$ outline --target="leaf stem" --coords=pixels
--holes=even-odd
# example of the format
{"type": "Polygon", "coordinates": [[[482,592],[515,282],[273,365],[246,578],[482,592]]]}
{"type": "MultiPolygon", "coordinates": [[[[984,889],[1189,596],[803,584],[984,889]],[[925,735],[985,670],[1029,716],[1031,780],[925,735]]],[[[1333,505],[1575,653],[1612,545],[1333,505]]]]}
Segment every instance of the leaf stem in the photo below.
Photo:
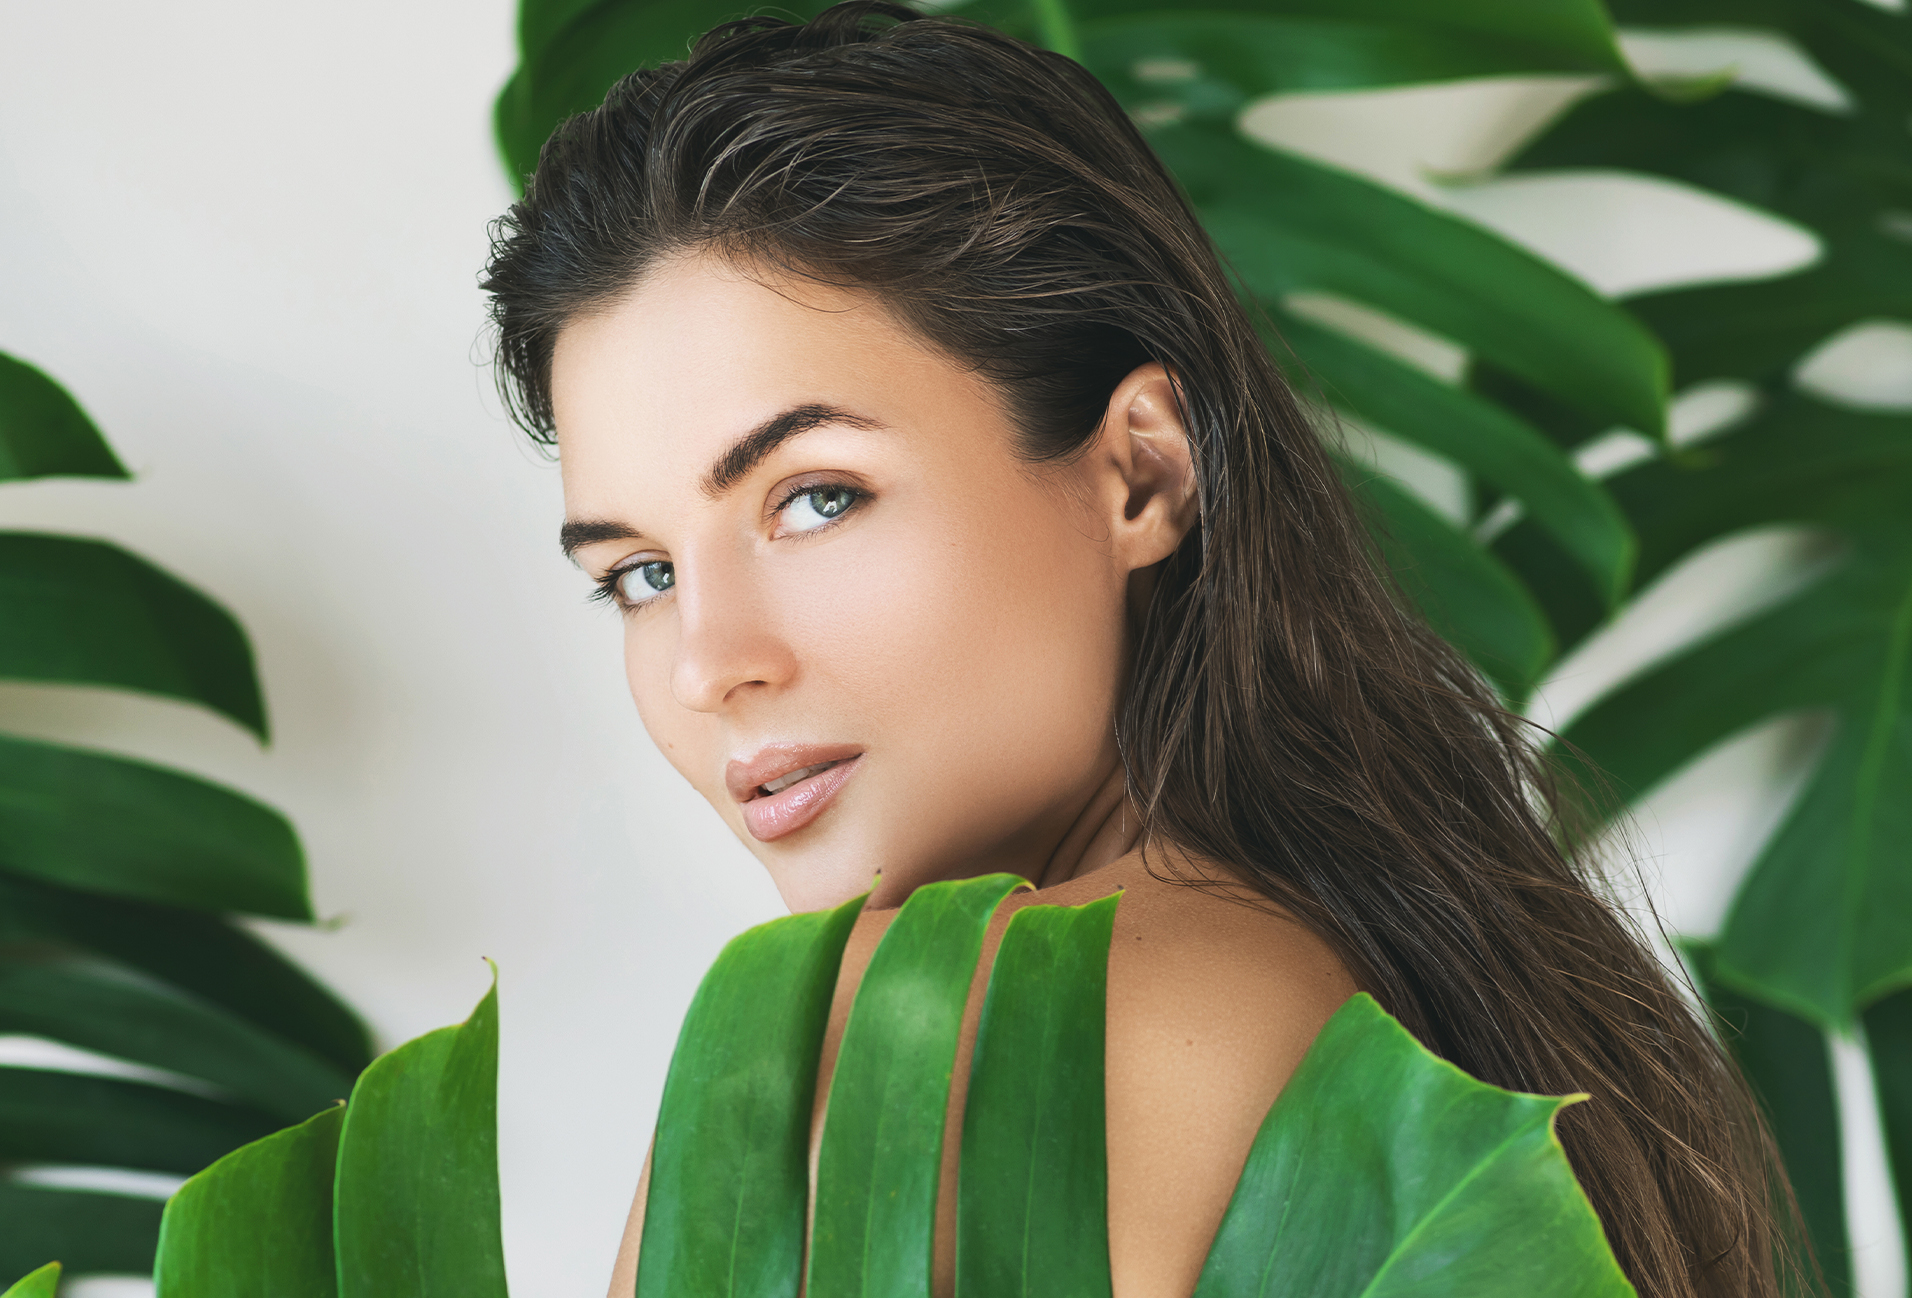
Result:
{"type": "Polygon", "coordinates": [[[1041,43],[1047,48],[1079,62],[1082,55],[1081,46],[1074,19],[1065,0],[1030,0],[1038,28],[1041,43]]]}

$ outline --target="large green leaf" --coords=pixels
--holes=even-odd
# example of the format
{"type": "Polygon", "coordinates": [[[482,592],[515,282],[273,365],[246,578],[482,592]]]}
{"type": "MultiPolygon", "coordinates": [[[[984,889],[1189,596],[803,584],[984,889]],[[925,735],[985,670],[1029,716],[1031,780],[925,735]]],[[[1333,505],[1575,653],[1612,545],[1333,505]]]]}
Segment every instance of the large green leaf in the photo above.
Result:
{"type": "Polygon", "coordinates": [[[153,1085],[98,1076],[28,1068],[0,1067],[0,1162],[48,1162],[129,1167],[186,1174],[198,1171],[230,1150],[272,1131],[278,1124],[272,1116],[253,1109],[153,1085]]]}
{"type": "Polygon", "coordinates": [[[1722,1035],[1764,1109],[1797,1200],[1813,1253],[1833,1298],[1843,1298],[1852,1291],[1839,1113],[1828,1038],[1822,1027],[1737,994],[1710,979],[1714,956],[1708,943],[1690,942],[1683,945],[1701,989],[1723,1028],[1722,1035]]]}
{"type": "Polygon", "coordinates": [[[8,613],[0,623],[0,677],[121,688],[199,703],[224,714],[264,738],[268,730],[249,643],[237,622],[218,604],[155,565],[112,544],[92,539],[0,532],[0,604],[8,613]]]}
{"type": "Polygon", "coordinates": [[[821,1047],[843,950],[865,898],[859,897],[832,911],[794,916],[757,927],[730,942],[706,976],[688,1011],[666,1080],[653,1155],[637,1285],[638,1298],[672,1298],[689,1293],[712,1298],[796,1298],[802,1271],[808,1200],[808,1151],[821,1047]]]}
{"type": "Polygon", "coordinates": [[[67,391],[35,366],[0,352],[0,481],[56,476],[79,476],[121,479],[130,477],[93,423],[67,391]]]}
{"type": "Polygon", "coordinates": [[[1473,539],[1388,478],[1375,473],[1349,469],[1343,471],[1358,499],[1376,516],[1372,520],[1382,555],[1400,586],[1433,627],[1463,651],[1510,699],[1524,697],[1553,655],[1553,644],[1546,619],[1522,584],[1496,558],[1473,539]]]}
{"type": "Polygon", "coordinates": [[[1430,1053],[1363,993],[1331,1017],[1264,1121],[1196,1289],[1196,1298],[1343,1298],[1413,1295],[1419,1298],[1602,1298],[1634,1294],[1605,1243],[1599,1220],[1577,1183],[1552,1127],[1558,1110],[1577,1099],[1516,1094],[1481,1083],[1430,1053]]]}
{"type": "Polygon", "coordinates": [[[1724,740],[1781,713],[1821,710],[1835,717],[1835,731],[1818,769],[1775,838],[1767,845],[1733,906],[1718,948],[1718,980],[1824,1025],[1844,1025],[1862,1004],[1912,980],[1912,931],[1901,920],[1912,901],[1912,736],[1912,704],[1903,685],[1912,639],[1912,490],[1912,417],[1860,413],[1792,397],[1705,447],[1705,456],[1648,464],[1615,479],[1611,489],[1639,528],[1642,577],[1656,575],[1706,540],[1760,526],[1791,523],[1823,527],[1844,538],[1849,551],[1837,571],[1780,607],[1714,636],[1610,694],[1573,724],[1566,735],[1629,793],[1641,794],[1724,740]]]}
{"type": "MultiPolygon", "coordinates": [[[[333,1249],[333,1185],[345,1108],[335,1107],[229,1154],[188,1181],[168,1202],[160,1235],[156,1281],[156,1298],[336,1298],[340,1291],[333,1249]]],[[[428,1290],[395,1287],[387,1293],[422,1294],[428,1290]]]]}
{"type": "Polygon", "coordinates": [[[335,1221],[339,1298],[506,1298],[496,1158],[497,995],[495,984],[463,1025],[431,1032],[379,1058],[361,1075],[349,1103],[339,1144],[335,1221]]]}
{"type": "Polygon", "coordinates": [[[0,1033],[31,1034],[205,1080],[284,1120],[294,1121],[348,1095],[352,1078],[335,1067],[220,1008],[180,994],[164,986],[71,961],[52,962],[0,953],[0,1033]]]}
{"type": "Polygon", "coordinates": [[[1250,292],[1269,301],[1301,289],[1340,293],[1446,336],[1607,423],[1621,423],[1655,436],[1663,430],[1668,363],[1659,342],[1633,318],[1563,272],[1485,230],[1345,172],[1255,144],[1231,130],[1192,123],[1152,131],[1151,141],[1185,187],[1215,240],[1250,292]]]}
{"type": "Polygon", "coordinates": [[[1329,400],[1364,421],[1448,458],[1525,505],[1529,516],[1578,560],[1610,605],[1621,598],[1630,580],[1637,545],[1630,526],[1609,495],[1539,432],[1501,406],[1445,383],[1335,332],[1284,313],[1279,315],[1280,334],[1306,368],[1303,381],[1316,380],[1329,400]]]}
{"type": "Polygon", "coordinates": [[[1624,790],[1642,791],[1721,741],[1772,715],[1814,708],[1834,710],[1836,730],[1815,773],[1735,900],[1718,947],[1720,980],[1825,1025],[1843,1025],[1867,1001],[1912,980],[1912,933],[1902,919],[1912,905],[1912,802],[1902,792],[1912,785],[1912,718],[1903,686],[1912,630],[1912,562],[1890,567],[1853,561],[1825,585],[1678,658],[1605,699],[1568,730],[1566,738],[1592,757],[1624,790]]]}
{"type": "Polygon", "coordinates": [[[197,909],[233,911],[297,920],[311,920],[302,852],[292,827],[278,812],[237,792],[163,768],[49,744],[0,736],[0,869],[79,889],[197,909]]]}
{"type": "Polygon", "coordinates": [[[819,1157],[807,1291],[821,1298],[926,1298],[930,1294],[933,1225],[949,1089],[967,993],[990,916],[1005,896],[1026,881],[1010,874],[919,887],[904,904],[877,947],[857,992],[833,1073],[819,1157]]]}
{"type": "Polygon", "coordinates": [[[0,1181],[0,1274],[17,1274],[50,1258],[60,1259],[68,1276],[101,1273],[143,1275],[151,1271],[163,1205],[161,1200],[117,1194],[59,1189],[0,1181]]]}
{"type": "Polygon", "coordinates": [[[1013,914],[997,953],[984,1003],[969,1080],[963,1125],[956,1286],[957,1298],[1048,1298],[1065,1293],[1086,1298],[1110,1293],[1104,1079],[1106,972],[1118,894],[1080,907],[1027,906],[1013,914]]]}
{"type": "Polygon", "coordinates": [[[356,1075],[372,1057],[368,1032],[357,1016],[322,985],[271,946],[222,917],[189,910],[82,893],[0,873],[0,943],[14,942],[106,957],[174,985],[317,1055],[347,1076],[356,1075]]]}

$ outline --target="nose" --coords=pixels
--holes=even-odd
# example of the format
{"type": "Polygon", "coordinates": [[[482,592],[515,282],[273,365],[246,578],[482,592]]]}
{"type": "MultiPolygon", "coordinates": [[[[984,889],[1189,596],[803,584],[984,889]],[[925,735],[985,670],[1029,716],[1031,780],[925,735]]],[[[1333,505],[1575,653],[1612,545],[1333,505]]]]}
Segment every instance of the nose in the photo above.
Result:
{"type": "Polygon", "coordinates": [[[796,661],[790,645],[775,626],[774,603],[750,581],[741,564],[730,564],[716,556],[705,556],[694,562],[678,564],[675,597],[679,636],[670,681],[673,698],[687,709],[707,713],[719,711],[745,694],[786,685],[794,677],[796,661]]]}

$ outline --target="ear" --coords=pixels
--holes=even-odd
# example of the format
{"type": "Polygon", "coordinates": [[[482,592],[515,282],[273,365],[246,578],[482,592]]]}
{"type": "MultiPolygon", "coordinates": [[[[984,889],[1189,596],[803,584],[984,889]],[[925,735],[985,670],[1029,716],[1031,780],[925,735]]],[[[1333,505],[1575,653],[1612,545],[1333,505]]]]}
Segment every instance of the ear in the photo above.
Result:
{"type": "Polygon", "coordinates": [[[1161,364],[1152,362],[1133,370],[1113,392],[1088,467],[1095,480],[1095,496],[1103,513],[1115,558],[1132,572],[1143,570],[1171,556],[1197,521],[1199,508],[1191,445],[1169,375],[1161,364]]]}

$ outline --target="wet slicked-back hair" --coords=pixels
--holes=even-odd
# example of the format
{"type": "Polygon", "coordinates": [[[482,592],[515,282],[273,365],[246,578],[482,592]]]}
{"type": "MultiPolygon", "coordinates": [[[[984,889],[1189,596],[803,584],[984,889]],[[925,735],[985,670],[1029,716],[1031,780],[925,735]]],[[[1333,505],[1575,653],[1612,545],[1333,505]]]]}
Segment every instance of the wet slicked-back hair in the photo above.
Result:
{"type": "Polygon", "coordinates": [[[1031,461],[1065,460],[1093,438],[1114,388],[1137,365],[1156,360],[1174,376],[1199,475],[1200,523],[1162,572],[1137,634],[1129,689],[1116,722],[1128,782],[1153,839],[1223,864],[1335,945],[1358,981],[1434,1050],[1476,1076],[1512,1089],[1593,1096],[1561,1117],[1561,1137],[1629,1277],[1649,1297],[1777,1295],[1775,1205],[1786,1198],[1760,1121],[1735,1070],[1634,930],[1559,847],[1547,814],[1549,786],[1526,733],[1469,666],[1405,607],[1381,572],[1341,481],[1176,186],[1114,99],[1079,65],[984,28],[858,0],[801,25],[747,18],[704,35],[687,60],[633,73],[548,141],[524,197],[498,225],[488,277],[507,401],[534,438],[552,438],[551,359],[566,323],[622,299],[659,261],[696,252],[874,293],[909,327],[997,385],[1031,461]]]}

